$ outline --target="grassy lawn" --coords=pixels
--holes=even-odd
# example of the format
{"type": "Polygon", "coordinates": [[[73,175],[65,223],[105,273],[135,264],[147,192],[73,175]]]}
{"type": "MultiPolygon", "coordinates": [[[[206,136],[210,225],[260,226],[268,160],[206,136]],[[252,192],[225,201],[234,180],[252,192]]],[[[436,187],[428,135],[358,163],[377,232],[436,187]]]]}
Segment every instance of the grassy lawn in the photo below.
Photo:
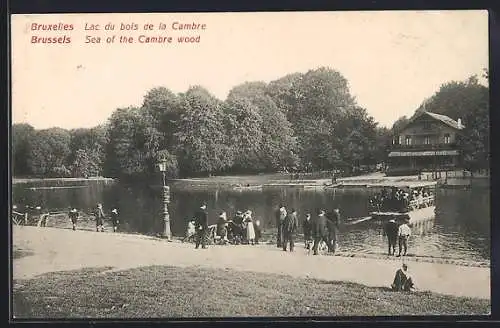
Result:
{"type": "Polygon", "coordinates": [[[409,293],[395,293],[386,288],[375,288],[349,283],[302,279],[279,275],[241,272],[230,270],[212,270],[196,268],[180,268],[160,266],[153,266],[118,272],[101,273],[105,269],[90,269],[78,271],[51,273],[30,280],[14,281],[13,310],[16,318],[121,318],[267,316],[342,316],[371,315],[428,315],[451,314],[487,314],[490,310],[490,301],[484,300],[444,296],[427,292],[409,293]]]}

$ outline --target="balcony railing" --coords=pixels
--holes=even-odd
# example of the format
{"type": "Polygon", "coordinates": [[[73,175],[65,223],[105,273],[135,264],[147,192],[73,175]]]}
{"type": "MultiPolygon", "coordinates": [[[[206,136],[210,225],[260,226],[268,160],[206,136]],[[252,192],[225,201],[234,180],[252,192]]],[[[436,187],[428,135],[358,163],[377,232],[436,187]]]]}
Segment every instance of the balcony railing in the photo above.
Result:
{"type": "Polygon", "coordinates": [[[446,143],[442,143],[438,144],[414,144],[410,145],[400,144],[395,144],[391,145],[391,149],[398,150],[406,149],[409,150],[438,150],[449,149],[453,150],[458,148],[456,143],[452,143],[444,144],[446,143]]]}

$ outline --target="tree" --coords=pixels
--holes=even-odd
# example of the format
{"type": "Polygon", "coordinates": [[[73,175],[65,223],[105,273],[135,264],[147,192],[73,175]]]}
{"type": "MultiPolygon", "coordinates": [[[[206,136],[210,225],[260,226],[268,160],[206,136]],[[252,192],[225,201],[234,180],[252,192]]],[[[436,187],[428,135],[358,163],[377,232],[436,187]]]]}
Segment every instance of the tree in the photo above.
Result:
{"type": "Polygon", "coordinates": [[[70,167],[71,172],[74,177],[85,177],[96,176],[100,175],[102,169],[101,165],[101,161],[97,152],[87,149],[78,149],[75,153],[74,159],[70,167]]]}
{"type": "MultiPolygon", "coordinates": [[[[286,114],[278,108],[273,100],[267,93],[266,83],[262,82],[247,82],[233,88],[229,93],[226,102],[228,105],[227,113],[231,114],[231,102],[238,102],[243,99],[247,100],[254,106],[261,118],[260,123],[261,140],[258,148],[259,154],[259,162],[254,163],[255,167],[267,171],[275,171],[287,167],[291,167],[296,165],[298,161],[296,140],[293,135],[293,130],[290,123],[287,119],[286,114]]],[[[254,125],[253,128],[258,128],[260,125],[254,125]]]]}
{"type": "Polygon", "coordinates": [[[291,89],[285,93],[291,99],[287,116],[292,125],[301,150],[300,156],[303,163],[310,163],[315,169],[330,169],[336,166],[343,165],[342,153],[343,139],[347,137],[348,131],[342,127],[342,121],[350,109],[355,107],[355,100],[350,94],[348,82],[338,71],[323,67],[318,69],[309,71],[303,75],[294,77],[291,89]]]}
{"type": "Polygon", "coordinates": [[[30,145],[29,143],[31,138],[35,132],[35,129],[31,125],[27,124],[14,124],[12,127],[11,144],[12,148],[11,159],[12,170],[11,172],[13,176],[28,175],[32,173],[28,165],[27,161],[29,153],[29,149],[30,145]]]}
{"type": "Polygon", "coordinates": [[[165,87],[157,87],[152,89],[145,95],[142,107],[143,111],[151,116],[153,120],[153,126],[162,134],[162,140],[159,142],[172,152],[174,148],[174,136],[177,131],[178,123],[180,116],[180,99],[175,94],[165,87]]]}
{"type": "Polygon", "coordinates": [[[229,140],[229,144],[232,149],[233,169],[240,172],[246,172],[263,169],[263,161],[261,157],[261,146],[263,135],[261,127],[263,122],[257,107],[252,104],[247,98],[230,98],[225,102],[224,107],[226,126],[228,130],[229,140]]]}
{"type": "Polygon", "coordinates": [[[70,153],[70,135],[69,131],[59,128],[51,128],[49,129],[39,130],[34,133],[29,140],[30,146],[28,157],[28,165],[30,170],[33,174],[41,176],[54,174],[56,168],[64,168],[70,153]]]}
{"type": "Polygon", "coordinates": [[[177,132],[175,136],[178,158],[180,165],[180,171],[182,175],[193,174],[208,174],[222,171],[230,167],[232,157],[224,124],[224,113],[221,107],[221,102],[200,86],[195,86],[188,89],[186,93],[182,95],[181,106],[181,115],[177,132]]]}

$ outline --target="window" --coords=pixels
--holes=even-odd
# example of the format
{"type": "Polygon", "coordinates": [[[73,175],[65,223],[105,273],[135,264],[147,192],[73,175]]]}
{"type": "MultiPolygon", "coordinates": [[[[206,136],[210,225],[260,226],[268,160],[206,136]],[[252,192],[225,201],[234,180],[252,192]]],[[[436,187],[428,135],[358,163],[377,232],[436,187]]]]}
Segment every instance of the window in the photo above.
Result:
{"type": "Polygon", "coordinates": [[[445,134],[444,137],[444,142],[445,144],[449,144],[450,142],[450,134],[445,134]]]}
{"type": "Polygon", "coordinates": [[[424,122],[423,128],[426,130],[430,130],[431,128],[430,122],[424,122]]]}
{"type": "Polygon", "coordinates": [[[411,145],[411,136],[406,136],[405,140],[405,144],[407,145],[411,145]]]}
{"type": "Polygon", "coordinates": [[[403,142],[402,141],[403,139],[401,135],[399,135],[398,138],[398,143],[400,146],[403,142]]]}
{"type": "Polygon", "coordinates": [[[431,144],[431,141],[429,136],[425,136],[424,140],[424,144],[427,145],[431,144]]]}

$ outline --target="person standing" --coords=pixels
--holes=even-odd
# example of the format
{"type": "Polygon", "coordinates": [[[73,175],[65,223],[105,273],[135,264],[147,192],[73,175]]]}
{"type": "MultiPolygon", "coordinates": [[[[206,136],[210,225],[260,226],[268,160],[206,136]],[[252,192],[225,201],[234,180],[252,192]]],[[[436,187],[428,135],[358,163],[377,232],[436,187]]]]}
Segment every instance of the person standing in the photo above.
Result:
{"type": "Polygon", "coordinates": [[[332,248],[328,237],[327,225],[327,221],[324,210],[320,210],[318,216],[313,223],[312,228],[312,235],[314,239],[314,243],[313,247],[314,255],[318,255],[319,244],[323,241],[327,244],[329,250],[332,248]]]}
{"type": "Polygon", "coordinates": [[[255,244],[259,244],[259,240],[261,239],[262,233],[260,221],[258,218],[255,222],[254,226],[255,230],[255,244]]]}
{"type": "Polygon", "coordinates": [[[277,236],[277,247],[282,247],[283,237],[283,233],[282,228],[285,217],[286,219],[287,213],[286,208],[282,205],[281,204],[276,212],[276,216],[277,236]]]}
{"type": "Polygon", "coordinates": [[[408,224],[410,220],[406,219],[405,218],[405,222],[401,225],[400,225],[398,230],[399,252],[398,256],[402,256],[401,255],[402,250],[404,250],[403,256],[407,256],[407,248],[408,240],[411,235],[411,229],[408,224]]]}
{"type": "Polygon", "coordinates": [[[399,227],[395,220],[391,219],[385,224],[384,229],[384,233],[387,237],[388,241],[388,255],[394,255],[395,253],[396,243],[398,236],[398,231],[399,227]]]}
{"type": "Polygon", "coordinates": [[[196,239],[195,249],[198,249],[201,243],[203,249],[206,249],[206,235],[208,228],[208,221],[206,209],[206,204],[202,204],[197,212],[196,211],[195,217],[196,239]]]}
{"type": "Polygon", "coordinates": [[[111,216],[113,228],[114,233],[115,232],[117,232],[119,223],[119,217],[118,212],[116,208],[112,208],[114,209],[111,212],[111,216]]]}
{"type": "Polygon", "coordinates": [[[72,223],[72,228],[75,232],[76,230],[77,223],[79,216],[79,212],[74,208],[70,210],[68,215],[72,223]]]}
{"type": "Polygon", "coordinates": [[[105,216],[103,211],[102,204],[98,203],[100,204],[97,204],[97,207],[94,214],[95,215],[96,223],[96,231],[99,232],[99,231],[104,232],[103,223],[104,218],[105,216]]]}
{"type": "Polygon", "coordinates": [[[311,215],[308,213],[305,218],[302,225],[304,237],[305,248],[309,250],[311,249],[312,245],[312,226],[311,215]]]}
{"type": "Polygon", "coordinates": [[[295,209],[292,209],[290,213],[288,214],[284,220],[282,228],[283,234],[283,250],[287,252],[287,243],[289,243],[290,247],[290,252],[294,252],[294,239],[296,231],[297,231],[298,225],[297,213],[296,213],[295,209]]]}
{"type": "Polygon", "coordinates": [[[222,244],[226,244],[227,240],[227,216],[225,211],[224,211],[220,213],[219,218],[217,222],[217,226],[216,235],[220,237],[220,240],[222,244]]]}
{"type": "Polygon", "coordinates": [[[245,218],[244,220],[246,227],[246,238],[249,244],[254,245],[255,243],[255,230],[252,218],[252,212],[249,210],[247,210],[245,214],[245,218]]]}
{"type": "Polygon", "coordinates": [[[328,238],[330,242],[331,248],[329,248],[329,252],[335,253],[338,240],[338,233],[340,221],[340,212],[338,208],[335,208],[334,211],[329,214],[327,218],[328,236],[328,238]]]}

